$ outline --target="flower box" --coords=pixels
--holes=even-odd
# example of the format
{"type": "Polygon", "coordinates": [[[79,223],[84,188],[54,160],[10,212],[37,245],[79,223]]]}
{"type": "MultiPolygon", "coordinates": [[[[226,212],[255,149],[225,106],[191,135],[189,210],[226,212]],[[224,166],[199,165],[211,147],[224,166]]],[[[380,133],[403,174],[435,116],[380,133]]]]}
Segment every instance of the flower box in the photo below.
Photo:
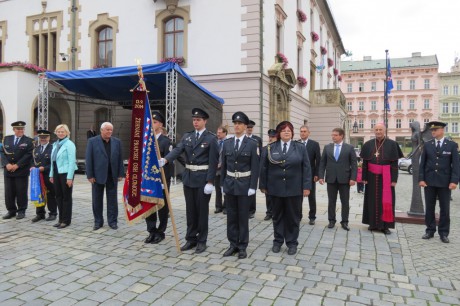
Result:
{"type": "Polygon", "coordinates": [[[327,53],[327,49],[325,47],[321,46],[320,49],[320,51],[322,55],[326,55],[327,53]]]}
{"type": "Polygon", "coordinates": [[[303,23],[307,21],[307,16],[302,10],[298,9],[297,10],[297,16],[299,21],[303,23]]]}
{"type": "Polygon", "coordinates": [[[316,32],[312,31],[311,33],[311,37],[314,43],[315,42],[319,40],[319,36],[316,32]]]}
{"type": "Polygon", "coordinates": [[[184,65],[185,63],[185,59],[182,57],[171,57],[169,58],[163,58],[161,61],[161,63],[169,62],[176,63],[180,66],[184,65]]]}
{"type": "Polygon", "coordinates": [[[334,65],[334,61],[330,58],[327,59],[328,67],[332,67],[334,65]]]}
{"type": "Polygon", "coordinates": [[[279,63],[283,63],[283,67],[286,67],[288,64],[288,60],[286,56],[282,53],[278,52],[276,56],[277,62],[279,63]]]}
{"type": "Polygon", "coordinates": [[[37,73],[40,73],[48,71],[47,69],[40,67],[34,64],[16,61],[15,62],[7,63],[0,63],[0,68],[5,67],[21,67],[26,70],[29,71],[37,73]]]}
{"type": "Polygon", "coordinates": [[[297,79],[297,83],[299,87],[300,88],[304,88],[306,87],[308,83],[307,79],[301,76],[298,76],[297,79]]]}

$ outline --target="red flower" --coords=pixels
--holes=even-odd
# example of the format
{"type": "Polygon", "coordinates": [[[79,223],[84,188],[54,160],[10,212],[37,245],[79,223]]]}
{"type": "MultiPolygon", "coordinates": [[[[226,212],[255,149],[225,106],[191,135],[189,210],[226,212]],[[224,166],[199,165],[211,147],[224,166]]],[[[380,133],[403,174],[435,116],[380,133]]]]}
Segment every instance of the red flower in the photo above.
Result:
{"type": "Polygon", "coordinates": [[[342,76],[340,75],[337,76],[338,81],[342,81],[342,76]]]}
{"type": "Polygon", "coordinates": [[[16,62],[6,63],[0,63],[0,67],[21,67],[25,69],[26,70],[38,73],[40,73],[48,71],[47,69],[40,67],[34,64],[21,62],[19,61],[14,61],[16,62]]]}
{"type": "Polygon", "coordinates": [[[163,58],[161,61],[161,63],[169,62],[176,63],[180,66],[184,65],[185,63],[185,59],[182,57],[172,57],[170,58],[163,58]]]}
{"type": "Polygon", "coordinates": [[[325,47],[321,46],[320,49],[322,55],[326,55],[327,53],[327,49],[325,47]]]}
{"type": "Polygon", "coordinates": [[[330,58],[327,59],[328,67],[332,67],[334,65],[334,61],[330,58]]]}
{"type": "Polygon", "coordinates": [[[297,79],[297,83],[299,87],[300,88],[304,88],[306,87],[308,83],[307,79],[301,76],[298,76],[297,79]]]}
{"type": "Polygon", "coordinates": [[[298,9],[297,9],[297,16],[299,21],[303,23],[307,20],[307,16],[302,10],[298,9]]]}
{"type": "Polygon", "coordinates": [[[286,67],[288,64],[288,60],[286,56],[282,53],[278,52],[276,56],[277,59],[279,63],[283,63],[283,67],[286,67]]]}
{"type": "Polygon", "coordinates": [[[314,42],[318,41],[319,40],[319,36],[316,32],[312,31],[311,33],[311,37],[314,42]]]}
{"type": "Polygon", "coordinates": [[[339,72],[337,68],[334,68],[333,71],[334,75],[337,76],[339,72]]]}

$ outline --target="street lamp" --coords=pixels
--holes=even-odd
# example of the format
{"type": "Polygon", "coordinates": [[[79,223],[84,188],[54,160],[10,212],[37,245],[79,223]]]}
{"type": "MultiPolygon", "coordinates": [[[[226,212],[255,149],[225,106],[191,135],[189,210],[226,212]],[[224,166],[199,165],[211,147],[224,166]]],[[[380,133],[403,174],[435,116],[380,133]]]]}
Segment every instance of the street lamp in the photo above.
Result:
{"type": "Polygon", "coordinates": [[[355,115],[355,120],[353,126],[353,132],[354,134],[358,133],[358,124],[356,120],[356,116],[355,115]]]}

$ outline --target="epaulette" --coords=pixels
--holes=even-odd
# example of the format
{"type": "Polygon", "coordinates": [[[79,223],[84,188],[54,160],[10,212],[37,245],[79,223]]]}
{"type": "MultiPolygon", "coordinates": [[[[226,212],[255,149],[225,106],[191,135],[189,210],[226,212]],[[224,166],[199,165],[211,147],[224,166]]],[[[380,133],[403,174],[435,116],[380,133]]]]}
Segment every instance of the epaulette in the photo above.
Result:
{"type": "Polygon", "coordinates": [[[232,141],[236,138],[233,136],[225,139],[224,138],[224,142],[228,140],[232,140],[232,141]]]}
{"type": "Polygon", "coordinates": [[[258,140],[252,137],[246,137],[253,141],[257,142],[258,144],[258,140]]]}
{"type": "Polygon", "coordinates": [[[295,141],[295,142],[302,143],[302,140],[300,139],[296,140],[295,141]]]}
{"type": "Polygon", "coordinates": [[[207,129],[208,133],[209,133],[213,135],[214,136],[216,136],[216,134],[208,130],[207,129]]]}

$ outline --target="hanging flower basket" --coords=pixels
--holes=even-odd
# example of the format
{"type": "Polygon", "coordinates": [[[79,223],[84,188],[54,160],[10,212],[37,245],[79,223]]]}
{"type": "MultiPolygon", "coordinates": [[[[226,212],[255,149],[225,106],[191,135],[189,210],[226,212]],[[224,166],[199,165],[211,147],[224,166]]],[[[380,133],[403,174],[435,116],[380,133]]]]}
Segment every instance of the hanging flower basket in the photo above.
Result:
{"type": "Polygon", "coordinates": [[[185,59],[182,57],[172,57],[170,58],[163,58],[161,61],[161,63],[169,62],[176,63],[180,66],[184,65],[185,63],[185,59]]]}
{"type": "Polygon", "coordinates": [[[337,68],[334,68],[333,71],[334,75],[337,76],[339,72],[337,68]]]}
{"type": "Polygon", "coordinates": [[[312,31],[311,33],[311,37],[314,42],[318,41],[319,40],[319,36],[316,32],[312,31]]]}
{"type": "Polygon", "coordinates": [[[282,53],[278,52],[276,56],[277,62],[279,63],[283,63],[283,68],[287,66],[288,64],[288,60],[286,56],[282,53]]]}
{"type": "Polygon", "coordinates": [[[334,61],[330,58],[327,59],[328,67],[332,67],[334,65],[334,61]]]}
{"type": "Polygon", "coordinates": [[[7,63],[0,63],[0,68],[3,67],[21,67],[26,70],[37,73],[40,73],[48,71],[47,69],[40,67],[34,64],[24,62],[16,61],[15,62],[7,63]]]}
{"type": "Polygon", "coordinates": [[[298,9],[297,12],[297,16],[299,21],[303,23],[307,21],[307,16],[302,10],[298,9]]]}
{"type": "Polygon", "coordinates": [[[304,88],[306,87],[308,83],[307,79],[301,76],[298,76],[297,79],[297,83],[299,87],[300,88],[304,88]]]}
{"type": "Polygon", "coordinates": [[[320,51],[322,55],[326,55],[327,53],[327,49],[325,47],[321,46],[320,49],[320,51]]]}
{"type": "Polygon", "coordinates": [[[340,75],[337,76],[338,81],[342,81],[342,76],[340,75]]]}

